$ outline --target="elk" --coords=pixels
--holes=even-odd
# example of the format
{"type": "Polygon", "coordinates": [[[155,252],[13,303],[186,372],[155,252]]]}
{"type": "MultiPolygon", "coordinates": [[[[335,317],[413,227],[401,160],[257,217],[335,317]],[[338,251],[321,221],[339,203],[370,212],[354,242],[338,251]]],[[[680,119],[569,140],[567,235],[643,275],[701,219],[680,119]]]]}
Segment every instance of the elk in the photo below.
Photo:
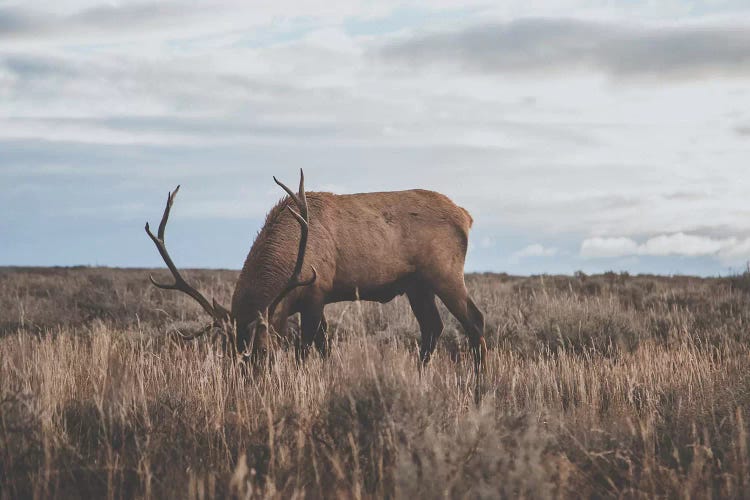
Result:
{"type": "MultiPolygon", "coordinates": [[[[258,361],[268,358],[272,331],[285,332],[287,317],[301,313],[301,334],[297,340],[296,355],[299,361],[306,359],[312,345],[324,356],[328,355],[327,328],[324,306],[330,303],[360,299],[385,303],[405,293],[421,331],[420,361],[427,364],[444,327],[435,301],[436,295],[460,323],[468,338],[473,354],[475,371],[479,376],[487,350],[484,338],[484,317],[466,291],[463,269],[472,219],[468,212],[440,193],[420,189],[392,192],[377,192],[340,195],[324,192],[304,192],[304,174],[301,169],[297,194],[274,177],[274,181],[288,194],[272,208],[247,257],[234,289],[231,310],[206,298],[184,280],[165,248],[164,234],[171,208],[179,187],[169,194],[157,235],[153,235],[147,222],[145,229],[174,277],[174,284],[162,284],[149,277],[156,287],[184,292],[196,300],[213,319],[212,326],[225,328],[230,349],[236,357],[258,361]]],[[[188,340],[207,332],[209,327],[194,335],[182,335],[188,340]]]]}

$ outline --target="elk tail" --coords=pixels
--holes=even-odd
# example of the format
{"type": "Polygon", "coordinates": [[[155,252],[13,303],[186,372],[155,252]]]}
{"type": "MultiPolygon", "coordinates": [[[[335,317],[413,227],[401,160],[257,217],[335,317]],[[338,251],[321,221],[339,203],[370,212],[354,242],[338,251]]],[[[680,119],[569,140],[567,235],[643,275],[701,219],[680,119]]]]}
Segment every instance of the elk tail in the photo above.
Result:
{"type": "Polygon", "coordinates": [[[468,222],[468,227],[471,228],[473,223],[473,219],[467,210],[462,207],[457,207],[462,211],[466,218],[468,222]]]}

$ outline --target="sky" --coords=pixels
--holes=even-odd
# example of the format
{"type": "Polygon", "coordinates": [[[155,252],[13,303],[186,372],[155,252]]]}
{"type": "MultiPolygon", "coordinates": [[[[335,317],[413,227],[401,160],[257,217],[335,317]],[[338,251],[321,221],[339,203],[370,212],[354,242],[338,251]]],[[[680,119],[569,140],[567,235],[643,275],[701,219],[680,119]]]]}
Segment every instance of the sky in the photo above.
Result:
{"type": "Polygon", "coordinates": [[[158,223],[168,191],[181,184],[167,231],[167,245],[178,267],[240,268],[268,211],[282,195],[272,176],[295,185],[299,168],[305,168],[307,190],[343,193],[424,188],[444,192],[474,217],[466,270],[524,274],[623,271],[634,273],[721,275],[744,270],[750,258],[750,9],[747,0],[545,0],[400,2],[396,1],[152,2],[61,0],[54,2],[0,0],[0,265],[99,265],[129,267],[164,267],[143,229],[144,222],[158,223]]]}

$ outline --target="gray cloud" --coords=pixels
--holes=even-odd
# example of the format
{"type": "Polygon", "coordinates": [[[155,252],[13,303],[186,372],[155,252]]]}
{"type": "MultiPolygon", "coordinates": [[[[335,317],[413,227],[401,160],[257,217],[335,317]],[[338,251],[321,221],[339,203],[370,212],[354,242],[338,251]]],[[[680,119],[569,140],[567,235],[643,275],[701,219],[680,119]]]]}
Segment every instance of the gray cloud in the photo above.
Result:
{"type": "Polygon", "coordinates": [[[168,2],[166,3],[143,3],[120,6],[100,6],[87,9],[72,16],[72,20],[81,24],[92,25],[100,27],[119,26],[130,23],[137,24],[150,23],[156,20],[162,21],[167,17],[186,13],[187,9],[182,5],[175,3],[168,2]]]}
{"type": "MultiPolygon", "coordinates": [[[[291,123],[275,124],[261,118],[227,117],[196,117],[172,115],[168,116],[116,116],[101,118],[62,118],[58,117],[28,118],[10,118],[14,126],[33,125],[44,125],[50,127],[79,126],[91,130],[107,130],[131,133],[160,133],[177,134],[191,138],[222,138],[244,140],[254,137],[297,140],[333,137],[347,133],[351,136],[365,132],[364,127],[360,126],[353,130],[351,125],[338,125],[331,123],[291,123]]],[[[0,125],[4,120],[0,119],[0,125]]]]}
{"type": "Polygon", "coordinates": [[[719,74],[733,75],[750,73],[750,31],[747,26],[696,25],[661,27],[613,24],[570,19],[550,19],[528,18],[505,23],[477,25],[458,31],[424,34],[393,42],[381,49],[380,54],[384,59],[414,66],[429,66],[435,64],[445,64],[487,73],[525,73],[590,69],[602,71],[614,77],[629,78],[650,78],[654,77],[689,78],[719,74]]]}
{"type": "Polygon", "coordinates": [[[21,9],[14,7],[0,7],[0,36],[15,35],[32,32],[41,28],[48,23],[43,16],[35,15],[21,9]]]}
{"type": "Polygon", "coordinates": [[[14,7],[0,7],[0,39],[7,38],[64,33],[101,32],[137,30],[147,26],[162,26],[177,23],[187,15],[199,14],[201,9],[186,9],[184,5],[172,2],[164,3],[140,3],[118,6],[102,6],[90,8],[67,15],[58,15],[14,7]]]}
{"type": "Polygon", "coordinates": [[[15,76],[24,79],[41,79],[61,77],[73,78],[78,77],[80,73],[73,64],[61,58],[17,53],[13,54],[0,55],[0,69],[3,69],[15,76]]]}

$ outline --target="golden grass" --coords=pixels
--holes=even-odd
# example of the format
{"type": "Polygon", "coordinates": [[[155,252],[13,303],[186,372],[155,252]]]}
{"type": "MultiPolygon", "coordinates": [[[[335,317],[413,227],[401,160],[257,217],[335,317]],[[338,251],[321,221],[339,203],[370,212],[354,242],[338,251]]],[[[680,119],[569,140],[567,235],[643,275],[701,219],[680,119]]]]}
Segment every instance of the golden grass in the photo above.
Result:
{"type": "MultiPolygon", "coordinates": [[[[209,342],[179,343],[166,333],[172,328],[197,322],[201,315],[188,301],[144,287],[143,271],[84,270],[45,275],[43,271],[7,270],[0,274],[0,299],[7,328],[0,340],[0,497],[144,497],[209,498],[230,496],[258,498],[481,497],[750,497],[750,461],[746,421],[750,404],[750,353],[747,330],[750,300],[737,281],[619,276],[519,278],[474,275],[468,281],[475,300],[486,312],[491,349],[481,405],[474,405],[470,363],[455,323],[446,316],[446,331],[431,365],[420,375],[416,367],[417,325],[403,299],[387,305],[356,303],[334,305],[326,309],[335,343],[330,359],[313,358],[298,368],[290,352],[281,352],[270,372],[256,376],[219,358],[209,342]],[[92,295],[105,297],[101,313],[86,318],[62,307],[92,295]],[[55,303],[61,312],[60,325],[38,325],[55,303]],[[58,298],[38,291],[61,282],[75,283],[58,298]]],[[[224,298],[230,291],[232,274],[200,273],[203,287],[224,298]]]]}

